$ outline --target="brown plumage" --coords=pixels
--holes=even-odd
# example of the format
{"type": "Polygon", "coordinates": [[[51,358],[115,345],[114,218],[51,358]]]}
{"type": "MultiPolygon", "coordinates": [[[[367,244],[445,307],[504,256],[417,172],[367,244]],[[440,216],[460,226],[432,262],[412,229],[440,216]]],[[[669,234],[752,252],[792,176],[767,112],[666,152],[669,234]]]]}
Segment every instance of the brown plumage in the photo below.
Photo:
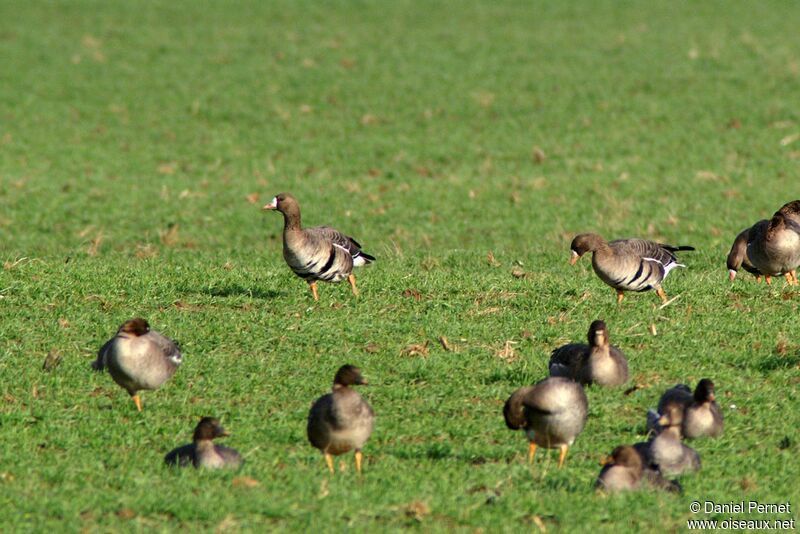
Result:
{"type": "Polygon", "coordinates": [[[635,447],[625,445],[616,447],[602,468],[595,485],[600,490],[611,493],[649,488],[658,489],[670,492],[681,493],[681,485],[676,481],[670,481],[665,479],[657,468],[645,466],[642,457],[635,447]]]}
{"type": "Polygon", "coordinates": [[[182,361],[182,355],[174,341],[151,329],[147,321],[141,318],[135,318],[122,324],[114,337],[102,346],[92,367],[99,371],[107,368],[115,382],[127,391],[135,403],[138,411],[143,410],[138,390],[155,390],[173,376],[182,361]]]}
{"type": "Polygon", "coordinates": [[[582,387],[572,380],[562,377],[551,377],[541,381],[534,385],[520,388],[511,395],[504,405],[503,413],[506,424],[512,430],[524,429],[529,441],[529,462],[533,462],[537,446],[560,449],[559,468],[563,465],[568,449],[585,426],[588,412],[588,401],[582,387]]]}
{"type": "Polygon", "coordinates": [[[214,469],[226,467],[231,468],[238,468],[243,462],[241,455],[234,449],[212,443],[215,438],[230,436],[228,432],[222,427],[218,419],[210,417],[203,417],[195,428],[192,443],[177,448],[169,452],[164,459],[167,465],[186,467],[190,465],[196,468],[205,468],[214,469]]]}
{"type": "Polygon", "coordinates": [[[761,221],[752,227],[748,237],[747,256],[755,268],[765,275],[767,283],[771,283],[771,277],[784,275],[790,285],[798,285],[796,270],[800,265],[800,200],[795,200],[784,205],[777,211],[769,221],[761,221]]]}
{"type": "Polygon", "coordinates": [[[355,239],[327,226],[302,228],[299,203],[290,193],[280,193],[269,203],[264,206],[263,210],[277,210],[284,215],[283,245],[283,255],[286,262],[295,274],[305,280],[309,284],[314,300],[318,300],[316,281],[339,282],[347,278],[354,295],[358,295],[355,278],[352,272],[354,266],[365,265],[375,261],[374,257],[362,251],[361,246],[355,239]]]}
{"type": "Polygon", "coordinates": [[[701,466],[699,454],[695,450],[680,442],[683,436],[682,428],[684,413],[679,404],[668,404],[658,422],[661,428],[659,434],[651,441],[649,450],[651,461],[659,467],[663,473],[678,475],[684,472],[700,470],[701,466]]]}
{"type": "MultiPolygon", "coordinates": [[[[726,263],[729,273],[730,282],[734,280],[740,268],[742,268],[756,277],[757,282],[761,282],[762,273],[755,267],[751,263],[747,255],[747,246],[752,226],[741,231],[734,241],[730,250],[726,263]]],[[[760,221],[755,224],[761,224],[767,221],[760,221]]]]}
{"type": "Polygon", "coordinates": [[[619,386],[628,381],[628,363],[624,355],[617,347],[610,345],[607,325],[602,320],[595,320],[590,326],[588,334],[589,344],[572,343],[558,348],[553,351],[549,363],[550,376],[565,376],[584,384],[597,384],[603,386],[619,386]]]}
{"type": "Polygon", "coordinates": [[[367,384],[359,369],[351,365],[344,365],[337,372],[334,379],[332,392],[318,398],[314,403],[309,413],[307,425],[307,435],[310,443],[322,452],[330,472],[334,472],[332,456],[342,454],[355,449],[356,470],[360,475],[362,463],[362,448],[372,433],[375,418],[373,408],[350,386],[367,384]]]}
{"type": "Polygon", "coordinates": [[[635,291],[639,292],[655,289],[662,301],[667,302],[667,296],[661,286],[662,282],[673,268],[684,265],[678,263],[674,252],[695,250],[689,246],[672,246],[641,239],[624,239],[607,242],[599,235],[592,233],[578,234],[571,243],[571,255],[570,263],[574,264],[585,253],[592,252],[592,265],[597,276],[616,291],[618,302],[622,302],[624,291],[635,291]]]}

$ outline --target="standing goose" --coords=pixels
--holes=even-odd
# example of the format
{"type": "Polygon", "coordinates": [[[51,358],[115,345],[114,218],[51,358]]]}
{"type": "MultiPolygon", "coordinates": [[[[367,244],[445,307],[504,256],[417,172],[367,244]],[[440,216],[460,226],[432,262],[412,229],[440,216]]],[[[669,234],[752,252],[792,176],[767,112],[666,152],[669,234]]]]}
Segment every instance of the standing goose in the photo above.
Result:
{"type": "MultiPolygon", "coordinates": [[[[749,236],[753,226],[742,231],[736,238],[730,250],[726,263],[729,273],[729,277],[730,281],[734,281],[740,267],[755,276],[757,282],[761,282],[762,273],[752,265],[747,255],[747,247],[749,236]]],[[[767,222],[762,220],[755,224],[761,224],[767,222]]]]}
{"type": "Polygon", "coordinates": [[[624,291],[635,291],[639,292],[655,289],[663,303],[667,303],[667,296],[660,285],[674,267],[685,267],[678,262],[674,252],[695,250],[689,246],[672,246],[641,239],[624,239],[607,242],[599,235],[592,233],[578,234],[571,243],[571,255],[570,264],[574,265],[581,256],[588,252],[593,252],[592,265],[595,272],[605,283],[615,289],[618,303],[623,300],[624,291]]]}
{"type": "Polygon", "coordinates": [[[670,481],[665,479],[659,470],[644,465],[642,457],[634,446],[617,446],[605,462],[596,482],[596,488],[610,493],[622,491],[635,490],[645,487],[660,489],[670,492],[681,493],[681,485],[676,481],[670,481]]]}
{"type": "Polygon", "coordinates": [[[747,247],[747,255],[754,267],[764,274],[767,283],[771,285],[771,277],[784,275],[789,285],[798,285],[796,270],[800,264],[800,200],[795,200],[786,204],[779,209],[769,221],[761,221],[752,227],[749,235],[747,247]]]}
{"type": "Polygon", "coordinates": [[[374,257],[362,251],[359,243],[352,238],[330,227],[324,226],[302,229],[299,202],[290,193],[280,193],[261,209],[266,210],[276,210],[282,213],[284,217],[283,246],[283,255],[291,270],[309,284],[314,300],[318,302],[317,281],[338,282],[347,278],[354,295],[358,295],[355,278],[352,272],[354,266],[365,265],[375,261],[374,257]]]}
{"type": "Polygon", "coordinates": [[[203,417],[195,428],[193,436],[193,443],[176,448],[167,454],[164,459],[166,464],[175,466],[184,467],[191,465],[197,468],[208,468],[212,469],[225,467],[238,468],[243,462],[241,455],[234,449],[212,443],[214,439],[231,435],[221,426],[219,419],[209,417],[203,417]]]}
{"type": "Polygon", "coordinates": [[[689,471],[698,471],[701,467],[700,457],[696,451],[682,443],[682,426],[684,413],[679,404],[668,404],[665,414],[658,421],[662,431],[650,442],[650,456],[653,463],[659,466],[663,473],[677,475],[689,471]]]}
{"type": "Polygon", "coordinates": [[[311,444],[322,452],[329,470],[334,473],[333,457],[355,449],[355,458],[356,470],[360,475],[362,468],[362,448],[370,436],[373,430],[375,416],[372,407],[350,386],[367,384],[359,369],[351,365],[344,365],[337,372],[334,379],[332,392],[318,398],[312,406],[308,417],[307,434],[311,444]]]}
{"type": "Polygon", "coordinates": [[[182,355],[176,343],[156,331],[150,329],[148,322],[142,318],[135,318],[122,323],[115,336],[104,344],[99,351],[97,358],[91,365],[95,370],[101,371],[107,367],[114,381],[128,392],[139,411],[143,410],[138,390],[156,390],[173,375],[182,361],[182,355]]]}
{"type": "Polygon", "coordinates": [[[529,449],[528,460],[532,463],[538,445],[545,448],[560,448],[560,453],[558,467],[562,467],[569,448],[585,426],[588,412],[588,401],[582,387],[572,380],[562,377],[550,377],[539,382],[533,386],[522,387],[514,392],[505,403],[503,413],[506,424],[512,430],[524,429],[529,441],[529,449]]]}
{"type": "Polygon", "coordinates": [[[705,436],[718,437],[722,434],[724,427],[723,415],[719,406],[715,400],[715,387],[713,381],[704,378],[700,380],[694,391],[692,402],[685,409],[682,430],[684,436],[691,439],[705,436]]]}
{"type": "Polygon", "coordinates": [[[619,386],[628,381],[628,363],[623,353],[616,347],[609,344],[608,330],[603,320],[595,320],[590,326],[588,333],[589,345],[574,343],[562,346],[553,351],[549,364],[550,376],[565,376],[584,384],[597,384],[603,386],[619,386]]]}

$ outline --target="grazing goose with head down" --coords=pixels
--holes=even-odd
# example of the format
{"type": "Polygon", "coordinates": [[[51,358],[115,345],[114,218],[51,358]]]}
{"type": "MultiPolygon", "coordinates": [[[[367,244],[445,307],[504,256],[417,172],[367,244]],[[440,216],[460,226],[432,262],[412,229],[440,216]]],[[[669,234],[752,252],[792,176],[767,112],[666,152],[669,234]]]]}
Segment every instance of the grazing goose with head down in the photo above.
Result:
{"type": "Polygon", "coordinates": [[[156,390],[173,375],[182,361],[182,355],[176,343],[156,331],[150,329],[148,322],[142,318],[135,318],[122,324],[114,337],[104,344],[99,351],[97,358],[92,364],[93,369],[100,371],[107,367],[114,381],[129,392],[139,412],[143,409],[138,390],[156,390]]]}
{"type": "Polygon", "coordinates": [[[677,475],[689,471],[698,471],[701,467],[700,457],[697,452],[681,442],[684,413],[679,404],[672,403],[667,406],[664,413],[658,422],[661,428],[660,432],[650,443],[649,453],[652,463],[657,464],[663,473],[677,475]]]}
{"type": "Polygon", "coordinates": [[[671,492],[680,493],[682,489],[678,482],[665,479],[657,468],[648,467],[644,465],[642,457],[634,446],[617,446],[604,464],[595,485],[597,489],[610,493],[648,488],[659,489],[671,492]]]}
{"type": "Polygon", "coordinates": [[[558,467],[562,467],[569,448],[585,426],[588,412],[588,401],[582,387],[572,380],[562,377],[549,377],[532,386],[523,387],[515,391],[505,403],[503,413],[506,424],[512,430],[524,429],[529,441],[529,449],[528,460],[532,463],[538,445],[545,448],[560,448],[560,453],[558,467]]]}
{"type": "MultiPolygon", "coordinates": [[[[742,231],[736,238],[730,250],[726,263],[729,273],[730,282],[734,280],[738,272],[739,268],[741,268],[755,276],[757,282],[761,282],[762,273],[752,265],[747,255],[747,245],[752,226],[742,231]]],[[[767,221],[759,221],[757,224],[765,223],[767,221]]]]}
{"type": "Polygon", "coordinates": [[[276,210],[282,213],[284,217],[283,244],[283,254],[286,262],[295,274],[308,282],[314,299],[318,300],[316,281],[338,282],[347,278],[354,295],[358,295],[355,278],[352,272],[354,266],[365,265],[375,261],[374,257],[362,251],[359,243],[352,238],[330,227],[324,226],[302,229],[299,203],[290,193],[280,193],[264,206],[263,210],[276,210]]]}
{"type": "Polygon", "coordinates": [[[767,283],[771,284],[771,276],[784,276],[789,285],[798,285],[796,270],[800,265],[800,200],[795,200],[784,205],[777,211],[769,221],[761,221],[752,227],[748,237],[747,256],[754,267],[764,274],[767,283]]]}
{"type": "Polygon", "coordinates": [[[549,364],[550,376],[565,376],[584,384],[597,384],[603,386],[618,386],[624,384],[628,379],[628,363],[623,353],[616,347],[610,345],[607,326],[602,320],[596,320],[590,325],[588,336],[589,345],[574,343],[562,346],[553,351],[549,364]]]}
{"type": "Polygon", "coordinates": [[[667,296],[661,286],[662,282],[673,268],[685,266],[678,263],[674,251],[690,251],[695,249],[689,246],[672,246],[641,239],[624,239],[607,242],[599,235],[592,233],[584,233],[576,236],[571,243],[571,264],[575,264],[580,257],[588,252],[592,252],[592,266],[599,278],[616,290],[618,304],[622,301],[625,291],[635,291],[639,292],[655,289],[662,301],[667,303],[667,296]]]}
{"type": "Polygon", "coordinates": [[[243,462],[241,455],[234,449],[212,443],[214,439],[231,435],[221,426],[219,419],[209,417],[203,417],[195,428],[193,436],[193,443],[176,448],[165,456],[165,464],[183,467],[191,465],[197,468],[238,468],[243,462]]]}
{"type": "Polygon", "coordinates": [[[350,386],[367,384],[359,369],[351,365],[344,365],[335,374],[332,392],[318,398],[311,407],[307,424],[307,435],[311,444],[322,452],[329,470],[334,473],[333,456],[343,454],[354,449],[356,469],[360,475],[362,466],[362,448],[372,433],[375,417],[372,407],[350,386]]]}

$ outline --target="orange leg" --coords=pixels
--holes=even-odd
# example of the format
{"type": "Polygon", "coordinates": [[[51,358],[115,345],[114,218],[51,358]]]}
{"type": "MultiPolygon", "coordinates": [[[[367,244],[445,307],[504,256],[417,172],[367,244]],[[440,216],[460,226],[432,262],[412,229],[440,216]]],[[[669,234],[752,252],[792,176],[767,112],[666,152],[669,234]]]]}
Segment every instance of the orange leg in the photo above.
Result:
{"type": "Polygon", "coordinates": [[[537,445],[533,442],[529,442],[529,444],[528,459],[529,463],[533,463],[535,454],[537,449],[537,445]]]}
{"type": "Polygon", "coordinates": [[[361,451],[356,449],[355,454],[355,461],[356,469],[358,474],[361,475],[362,471],[362,462],[363,456],[361,451]]]}
{"type": "Polygon", "coordinates": [[[559,462],[558,466],[560,469],[563,465],[567,454],[568,448],[569,447],[565,444],[560,446],[560,451],[559,462]]]}
{"type": "Polygon", "coordinates": [[[142,411],[142,405],[140,397],[138,393],[136,393],[131,396],[137,408],[137,411],[140,412],[142,411]]]}
{"type": "Polygon", "coordinates": [[[355,278],[353,274],[348,275],[348,281],[350,285],[354,296],[358,296],[359,294],[358,290],[356,286],[356,282],[355,278]]]}
{"type": "Polygon", "coordinates": [[[657,293],[661,300],[665,305],[668,300],[667,296],[663,288],[659,287],[658,289],[657,287],[657,293]]]}
{"type": "Polygon", "coordinates": [[[334,474],[334,464],[332,455],[328,453],[324,453],[324,455],[325,461],[329,470],[331,474],[334,474]]]}
{"type": "Polygon", "coordinates": [[[786,281],[787,285],[792,285],[794,284],[794,280],[790,272],[787,272],[783,274],[786,281]]]}
{"type": "Polygon", "coordinates": [[[757,283],[761,283],[762,279],[762,276],[761,275],[757,275],[756,277],[756,281],[757,283]]]}
{"type": "Polygon", "coordinates": [[[771,285],[772,281],[772,279],[770,275],[765,275],[765,280],[767,285],[771,285]]]}
{"type": "Polygon", "coordinates": [[[622,301],[624,297],[624,294],[622,290],[617,289],[616,292],[616,299],[618,304],[620,304],[622,301]]]}
{"type": "Polygon", "coordinates": [[[790,273],[792,277],[793,281],[793,284],[796,285],[800,284],[800,282],[797,277],[796,272],[795,270],[791,270],[790,273]]]}
{"type": "Polygon", "coordinates": [[[317,289],[317,285],[316,281],[313,281],[309,283],[310,290],[311,289],[314,300],[315,301],[319,301],[317,289]]]}

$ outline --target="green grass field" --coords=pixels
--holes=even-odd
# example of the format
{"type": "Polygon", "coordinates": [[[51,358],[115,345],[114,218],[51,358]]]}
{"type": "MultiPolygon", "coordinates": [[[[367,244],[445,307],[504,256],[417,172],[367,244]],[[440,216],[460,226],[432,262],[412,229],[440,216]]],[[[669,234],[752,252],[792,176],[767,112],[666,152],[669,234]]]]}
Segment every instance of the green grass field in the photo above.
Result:
{"type": "Polygon", "coordinates": [[[768,288],[743,272],[734,284],[728,283],[724,257],[737,232],[797,197],[800,156],[800,5],[777,1],[707,2],[108,2],[0,2],[0,389],[0,523],[3,531],[393,531],[404,527],[427,532],[686,531],[686,519],[718,518],[688,511],[692,500],[800,503],[798,451],[800,339],[799,293],[779,280],[768,288]],[[513,389],[545,378],[551,349],[584,338],[590,321],[605,318],[614,343],[627,352],[637,391],[589,388],[590,418],[560,471],[555,450],[526,465],[526,439],[503,425],[501,406],[513,389]],[[704,461],[700,474],[682,477],[683,496],[644,492],[607,498],[592,491],[601,458],[617,445],[643,439],[646,413],[666,387],[712,377],[727,420],[723,438],[694,442],[704,461]],[[258,208],[282,190],[299,197],[306,225],[331,224],[355,236],[379,262],[357,273],[362,296],[355,301],[346,284],[321,285],[318,305],[281,259],[281,218],[258,208]],[[697,247],[664,285],[677,300],[662,310],[654,293],[629,295],[620,307],[584,258],[574,269],[567,264],[571,236],[590,229],[610,238],[638,236],[697,247]],[[333,373],[343,362],[359,365],[372,385],[361,390],[377,411],[377,427],[365,450],[365,474],[358,481],[348,454],[346,472],[328,476],[321,454],[306,443],[305,420],[311,401],[329,389],[333,373]],[[142,414],[109,376],[89,369],[97,350],[125,319],[138,315],[181,343],[186,361],[173,380],[157,392],[144,392],[142,414]],[[233,435],[224,441],[247,456],[241,472],[170,471],[161,464],[164,453],[187,441],[202,415],[218,415],[233,435]],[[47,373],[41,365],[51,349],[64,356],[61,365],[47,373]]]}

